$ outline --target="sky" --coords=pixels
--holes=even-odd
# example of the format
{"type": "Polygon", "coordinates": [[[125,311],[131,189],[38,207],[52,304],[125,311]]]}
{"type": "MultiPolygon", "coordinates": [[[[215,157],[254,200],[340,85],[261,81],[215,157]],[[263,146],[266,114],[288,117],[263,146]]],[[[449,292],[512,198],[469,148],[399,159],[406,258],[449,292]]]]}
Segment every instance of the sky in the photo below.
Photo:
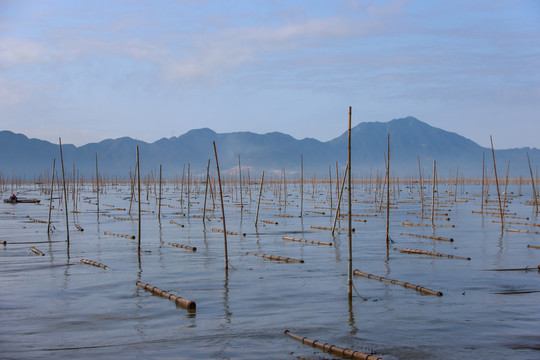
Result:
{"type": "Polygon", "coordinates": [[[62,137],[62,142],[78,145],[126,136],[148,142],[181,135],[192,129],[209,128],[219,133],[246,131],[262,134],[277,131],[302,139],[307,137],[327,141],[346,132],[348,124],[348,107],[352,105],[352,124],[371,121],[385,122],[410,115],[433,126],[464,136],[488,148],[492,134],[495,148],[540,147],[540,0],[317,1],[264,1],[248,0],[222,1],[62,0],[0,0],[0,130],[8,130],[55,143],[62,137]]]}

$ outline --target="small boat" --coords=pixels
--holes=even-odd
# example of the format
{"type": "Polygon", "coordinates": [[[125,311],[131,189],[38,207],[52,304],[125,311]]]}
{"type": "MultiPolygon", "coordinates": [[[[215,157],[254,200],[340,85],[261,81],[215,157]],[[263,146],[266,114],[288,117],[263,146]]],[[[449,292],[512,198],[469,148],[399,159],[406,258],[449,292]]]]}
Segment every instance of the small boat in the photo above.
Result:
{"type": "Polygon", "coordinates": [[[39,199],[17,199],[13,200],[9,199],[4,199],[4,202],[7,203],[14,203],[12,204],[19,203],[40,203],[41,200],[39,199]]]}

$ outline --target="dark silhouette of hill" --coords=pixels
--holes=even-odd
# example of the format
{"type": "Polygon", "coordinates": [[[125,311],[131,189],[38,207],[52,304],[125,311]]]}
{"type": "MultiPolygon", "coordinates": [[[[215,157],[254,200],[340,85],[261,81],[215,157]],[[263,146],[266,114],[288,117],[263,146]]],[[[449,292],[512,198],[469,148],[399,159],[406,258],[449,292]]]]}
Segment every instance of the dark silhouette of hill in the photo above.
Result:
{"type": "MultiPolygon", "coordinates": [[[[145,174],[163,165],[164,175],[168,178],[181,176],[184,166],[190,165],[193,174],[205,174],[208,158],[212,161],[212,170],[216,170],[212,141],[216,141],[221,171],[226,172],[237,172],[239,155],[244,172],[250,170],[251,178],[259,177],[262,170],[280,172],[284,169],[293,176],[300,171],[300,156],[303,155],[304,171],[311,178],[315,172],[319,177],[327,177],[329,165],[334,173],[336,160],[343,169],[347,160],[347,131],[335,139],[325,142],[309,138],[298,140],[289,135],[277,132],[258,134],[247,132],[237,132],[220,134],[206,128],[190,131],[178,137],[164,138],[152,143],[135,140],[128,137],[107,140],[78,147],[63,143],[64,163],[68,173],[73,174],[73,163],[78,172],[89,179],[95,171],[95,154],[98,154],[100,172],[110,178],[128,178],[134,171],[136,159],[136,146],[139,146],[141,173],[145,174]]],[[[379,122],[360,123],[352,129],[352,168],[355,176],[374,176],[377,170],[384,171],[388,134],[390,135],[391,157],[391,169],[395,175],[403,178],[418,175],[418,156],[426,175],[430,176],[434,160],[436,160],[439,178],[446,178],[451,171],[453,177],[459,166],[459,173],[467,177],[482,176],[482,153],[485,153],[488,173],[492,167],[491,151],[460,135],[433,127],[411,116],[383,123],[379,122]]],[[[27,179],[36,179],[41,174],[51,171],[53,157],[60,161],[59,146],[43,140],[33,139],[8,131],[0,131],[0,170],[5,178],[13,175],[27,179]]],[[[540,159],[540,150],[528,148],[495,150],[499,176],[504,176],[509,160],[511,176],[530,176],[526,156],[528,151],[534,172],[540,159]]]]}

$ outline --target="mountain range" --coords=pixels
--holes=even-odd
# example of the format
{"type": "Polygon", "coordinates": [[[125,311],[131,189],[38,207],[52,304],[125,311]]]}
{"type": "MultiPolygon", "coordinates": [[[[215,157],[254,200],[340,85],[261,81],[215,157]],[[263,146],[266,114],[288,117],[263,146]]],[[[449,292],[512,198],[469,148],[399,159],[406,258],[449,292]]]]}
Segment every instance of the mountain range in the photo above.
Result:
{"type": "MultiPolygon", "coordinates": [[[[284,169],[290,177],[300,174],[302,155],[305,177],[327,177],[330,166],[334,178],[336,161],[341,170],[346,166],[347,157],[348,131],[326,143],[310,138],[299,140],[289,135],[277,132],[259,134],[248,132],[218,133],[206,128],[190,131],[178,137],[164,138],[152,143],[148,143],[127,137],[106,140],[77,147],[69,144],[62,145],[65,168],[72,174],[73,164],[80,175],[89,178],[95,173],[95,161],[97,152],[100,174],[110,178],[128,178],[135,168],[136,160],[136,147],[139,147],[141,174],[157,170],[162,163],[164,177],[170,179],[182,176],[188,165],[193,174],[205,174],[208,159],[211,159],[212,169],[215,173],[215,156],[212,142],[215,141],[221,173],[237,173],[239,157],[244,172],[249,168],[251,177],[259,177],[261,171],[280,173],[284,169]]],[[[482,157],[484,152],[488,174],[493,167],[491,151],[460,135],[433,127],[413,117],[407,117],[384,122],[366,122],[356,125],[351,131],[352,153],[352,172],[357,177],[375,176],[377,170],[384,171],[387,148],[387,136],[390,135],[390,168],[395,176],[406,177],[418,175],[418,157],[426,176],[431,176],[434,160],[436,160],[438,178],[454,177],[457,171],[465,177],[479,177],[482,173],[482,157]]],[[[59,145],[7,131],[0,131],[0,170],[5,178],[15,177],[28,180],[36,179],[41,175],[51,171],[54,157],[59,167],[60,154],[59,145]]],[[[535,173],[540,160],[540,150],[536,148],[518,148],[494,151],[499,177],[504,177],[510,161],[510,176],[530,177],[527,152],[535,173]]]]}

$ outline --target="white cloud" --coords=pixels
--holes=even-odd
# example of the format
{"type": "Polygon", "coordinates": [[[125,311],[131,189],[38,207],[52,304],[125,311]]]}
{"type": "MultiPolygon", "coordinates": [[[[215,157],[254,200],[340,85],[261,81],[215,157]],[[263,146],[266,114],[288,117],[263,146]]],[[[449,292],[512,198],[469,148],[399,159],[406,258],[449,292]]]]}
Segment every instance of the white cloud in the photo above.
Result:
{"type": "Polygon", "coordinates": [[[50,61],[52,51],[44,43],[35,41],[29,39],[9,37],[7,38],[0,38],[0,68],[10,68],[25,64],[40,63],[50,61]]]}

